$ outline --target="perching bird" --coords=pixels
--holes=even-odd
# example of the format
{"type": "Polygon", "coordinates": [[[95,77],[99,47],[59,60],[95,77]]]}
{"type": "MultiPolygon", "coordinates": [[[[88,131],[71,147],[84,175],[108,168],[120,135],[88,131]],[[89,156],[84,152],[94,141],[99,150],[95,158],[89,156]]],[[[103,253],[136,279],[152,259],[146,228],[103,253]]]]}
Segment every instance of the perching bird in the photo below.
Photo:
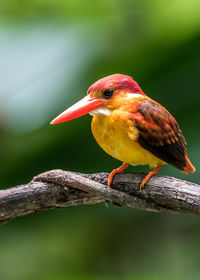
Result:
{"type": "Polygon", "coordinates": [[[136,81],[129,76],[120,74],[114,74],[101,79],[94,83],[87,91],[87,96],[66,110],[52,121],[51,124],[55,124],[71,120],[89,113],[93,116],[91,127],[94,137],[103,150],[113,157],[124,163],[121,166],[110,173],[108,179],[108,185],[109,187],[115,174],[121,172],[130,165],[149,165],[150,168],[154,168],[143,180],[140,186],[140,190],[153,174],[157,174],[162,165],[167,163],[179,169],[187,174],[196,171],[188,157],[186,149],[186,141],[175,119],[163,106],[151,99],[145,94],[136,81]]]}

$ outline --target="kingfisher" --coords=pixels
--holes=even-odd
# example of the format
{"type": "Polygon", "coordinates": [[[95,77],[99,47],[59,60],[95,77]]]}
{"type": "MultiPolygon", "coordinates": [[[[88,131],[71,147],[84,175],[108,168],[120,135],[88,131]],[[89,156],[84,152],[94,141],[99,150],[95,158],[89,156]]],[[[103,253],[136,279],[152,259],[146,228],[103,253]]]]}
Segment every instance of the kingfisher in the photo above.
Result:
{"type": "Polygon", "coordinates": [[[191,173],[196,170],[189,159],[186,148],[186,142],[177,122],[173,116],[161,105],[147,96],[140,87],[137,82],[127,75],[121,74],[114,74],[105,77],[97,81],[89,88],[85,97],[67,109],[53,120],[50,124],[56,124],[74,119],[82,116],[88,113],[93,116],[91,126],[93,135],[100,147],[107,153],[123,163],[119,168],[113,170],[108,177],[108,188],[111,185],[114,175],[123,171],[130,165],[134,166],[139,165],[147,165],[152,169],[140,183],[140,191],[150,178],[157,173],[164,164],[169,164],[182,171],[187,174],[191,173]]]}

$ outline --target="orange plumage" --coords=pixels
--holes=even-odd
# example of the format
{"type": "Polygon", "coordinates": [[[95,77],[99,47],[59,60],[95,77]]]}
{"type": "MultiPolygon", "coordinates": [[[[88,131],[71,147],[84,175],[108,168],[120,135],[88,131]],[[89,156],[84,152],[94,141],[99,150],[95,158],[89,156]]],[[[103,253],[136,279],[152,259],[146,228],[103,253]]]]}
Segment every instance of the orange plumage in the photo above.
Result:
{"type": "Polygon", "coordinates": [[[148,97],[134,80],[130,76],[119,74],[115,74],[104,78],[96,82],[88,90],[88,95],[83,99],[65,111],[51,122],[53,124],[69,120],[80,116],[89,113],[93,115],[92,126],[92,132],[99,145],[109,154],[124,163],[121,167],[112,171],[109,176],[108,181],[109,187],[115,174],[124,170],[129,164],[134,165],[139,165],[148,164],[153,169],[144,179],[140,186],[141,189],[152,175],[156,174],[162,165],[167,163],[181,170],[187,174],[196,171],[188,157],[186,149],[186,141],[174,117],[161,105],[148,97]]]}

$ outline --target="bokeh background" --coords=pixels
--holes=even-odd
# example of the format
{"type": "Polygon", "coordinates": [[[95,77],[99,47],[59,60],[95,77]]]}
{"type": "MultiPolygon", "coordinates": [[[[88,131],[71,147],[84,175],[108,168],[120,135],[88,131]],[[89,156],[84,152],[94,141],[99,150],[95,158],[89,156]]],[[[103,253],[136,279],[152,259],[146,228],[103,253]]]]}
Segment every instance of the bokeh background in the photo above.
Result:
{"type": "MultiPolygon", "coordinates": [[[[99,78],[114,73],[130,74],[152,98],[161,103],[175,116],[188,142],[188,152],[197,171],[188,177],[169,165],[163,168],[159,174],[166,174],[194,182],[199,182],[199,159],[200,119],[199,115],[200,97],[200,0],[170,0],[166,1],[154,0],[37,0],[0,0],[0,128],[1,158],[0,175],[1,189],[30,181],[33,176],[44,171],[56,168],[89,173],[105,171],[110,171],[121,164],[102,151],[93,138],[90,129],[91,116],[86,116],[58,126],[50,126],[49,121],[73,103],[85,95],[88,87],[99,78]]],[[[134,209],[122,208],[109,205],[82,206],[51,211],[20,218],[0,228],[0,280],[25,280],[40,279],[44,280],[83,279],[128,279],[149,280],[200,279],[200,217],[185,215],[158,214],[134,209]]],[[[128,172],[145,171],[149,169],[140,167],[129,167],[128,172]]]]}

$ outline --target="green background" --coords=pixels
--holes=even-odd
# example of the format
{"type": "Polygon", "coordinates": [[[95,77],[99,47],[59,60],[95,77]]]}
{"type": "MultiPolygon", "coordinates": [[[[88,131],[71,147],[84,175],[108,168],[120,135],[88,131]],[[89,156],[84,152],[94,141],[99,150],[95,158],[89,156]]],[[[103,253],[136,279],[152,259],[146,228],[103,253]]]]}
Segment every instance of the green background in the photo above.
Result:
{"type": "MultiPolygon", "coordinates": [[[[199,164],[200,152],[199,148],[200,68],[200,0],[139,0],[94,0],[76,1],[58,0],[0,0],[0,117],[1,167],[0,175],[1,189],[30,181],[33,176],[47,170],[58,168],[75,171],[92,173],[111,170],[118,167],[120,163],[103,152],[93,139],[90,129],[91,118],[89,115],[61,125],[50,126],[49,122],[59,113],[85,95],[88,87],[99,78],[114,73],[128,74],[134,78],[148,95],[166,107],[176,118],[188,142],[188,152],[197,172],[188,176],[169,166],[163,167],[160,173],[199,183],[199,164]]],[[[40,279],[44,280],[83,279],[128,279],[149,280],[200,279],[200,217],[189,215],[158,214],[134,209],[116,207],[109,205],[81,206],[51,211],[20,218],[0,228],[0,280],[25,280],[40,279]]],[[[147,172],[149,168],[137,167],[129,167],[128,172],[143,171],[147,172]]]]}

